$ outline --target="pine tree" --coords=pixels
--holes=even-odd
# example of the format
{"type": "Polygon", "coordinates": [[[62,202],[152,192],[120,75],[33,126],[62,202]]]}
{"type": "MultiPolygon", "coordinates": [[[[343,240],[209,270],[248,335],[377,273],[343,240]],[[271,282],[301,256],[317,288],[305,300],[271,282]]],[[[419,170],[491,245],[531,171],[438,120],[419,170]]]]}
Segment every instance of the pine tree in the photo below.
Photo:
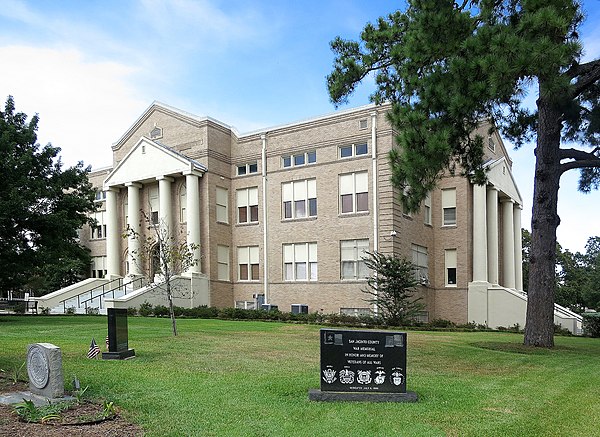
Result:
{"type": "Polygon", "coordinates": [[[337,38],[330,44],[336,55],[333,72],[327,78],[330,97],[335,104],[344,103],[360,81],[368,75],[374,75],[377,89],[372,98],[375,102],[391,101],[390,119],[397,132],[397,148],[390,153],[393,183],[400,189],[402,201],[408,209],[416,209],[444,172],[459,170],[475,184],[485,183],[486,177],[483,164],[483,138],[471,135],[483,120],[488,120],[518,147],[535,140],[536,167],[535,172],[527,316],[524,343],[528,346],[553,347],[556,229],[560,222],[557,212],[559,182],[562,174],[573,169],[581,169],[579,189],[584,192],[598,188],[600,181],[600,151],[598,135],[600,131],[600,59],[581,63],[582,51],[578,30],[583,18],[578,2],[571,0],[486,0],[457,2],[450,0],[410,0],[405,12],[398,11],[365,26],[360,43],[337,38]],[[537,88],[536,108],[530,110],[522,105],[529,87],[537,88]],[[561,147],[561,143],[578,143],[580,148],[561,147]]]}

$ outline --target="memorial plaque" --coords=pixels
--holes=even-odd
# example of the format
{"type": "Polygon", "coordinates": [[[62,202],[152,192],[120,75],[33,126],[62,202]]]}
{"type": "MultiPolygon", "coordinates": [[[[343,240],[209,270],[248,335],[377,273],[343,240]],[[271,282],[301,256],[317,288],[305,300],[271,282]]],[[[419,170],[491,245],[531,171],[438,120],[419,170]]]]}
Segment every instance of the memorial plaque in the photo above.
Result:
{"type": "Polygon", "coordinates": [[[32,393],[50,399],[62,398],[64,395],[64,383],[62,369],[62,356],[60,348],[52,344],[46,343],[37,343],[28,345],[27,350],[27,369],[29,380],[29,388],[32,393]]]}
{"type": "Polygon", "coordinates": [[[123,359],[135,356],[134,350],[128,348],[128,334],[127,311],[126,309],[109,308],[107,311],[108,319],[108,352],[102,353],[102,359],[123,359]]]}
{"type": "Polygon", "coordinates": [[[364,392],[385,393],[406,393],[406,333],[385,331],[343,330],[321,329],[321,391],[366,393],[364,392]]]}

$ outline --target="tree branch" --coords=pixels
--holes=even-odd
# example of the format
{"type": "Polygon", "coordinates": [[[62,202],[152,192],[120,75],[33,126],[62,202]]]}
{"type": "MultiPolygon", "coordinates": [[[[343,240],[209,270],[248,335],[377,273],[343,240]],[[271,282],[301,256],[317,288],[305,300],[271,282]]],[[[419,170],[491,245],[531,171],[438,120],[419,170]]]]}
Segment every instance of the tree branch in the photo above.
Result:
{"type": "Polygon", "coordinates": [[[572,79],[578,78],[578,80],[574,83],[570,98],[575,98],[600,79],[600,59],[598,59],[587,63],[575,65],[570,68],[565,74],[572,79]]]}

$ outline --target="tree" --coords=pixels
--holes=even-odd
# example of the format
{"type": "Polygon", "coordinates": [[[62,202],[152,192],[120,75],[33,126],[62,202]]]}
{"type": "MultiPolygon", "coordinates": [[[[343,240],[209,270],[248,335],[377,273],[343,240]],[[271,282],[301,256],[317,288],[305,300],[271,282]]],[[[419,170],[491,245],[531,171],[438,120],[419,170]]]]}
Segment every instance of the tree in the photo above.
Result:
{"type": "Polygon", "coordinates": [[[583,18],[578,2],[571,0],[479,0],[456,2],[452,0],[410,0],[405,12],[398,11],[365,27],[361,35],[362,43],[337,38],[330,44],[336,55],[333,72],[326,78],[331,99],[336,104],[344,102],[366,75],[374,74],[377,88],[371,99],[377,103],[389,100],[392,104],[389,118],[398,133],[396,139],[398,147],[390,153],[392,181],[400,190],[402,202],[410,209],[416,209],[444,172],[459,170],[474,183],[481,184],[486,180],[483,158],[483,137],[472,134],[483,120],[488,120],[519,147],[532,140],[536,140],[536,155],[527,315],[524,343],[531,346],[553,347],[553,306],[554,302],[556,229],[559,224],[557,209],[559,181],[562,174],[573,169],[581,170],[579,189],[585,192],[600,186],[600,150],[598,138],[600,127],[599,86],[600,60],[581,63],[582,49],[577,32],[583,18]],[[523,105],[527,90],[537,86],[536,108],[530,109],[523,105]],[[582,148],[563,148],[560,143],[580,143],[582,148]]]}
{"type": "Polygon", "coordinates": [[[370,296],[368,302],[377,306],[379,313],[387,325],[395,326],[406,325],[413,321],[419,312],[423,310],[424,306],[420,301],[422,297],[415,297],[416,288],[419,283],[415,277],[415,266],[407,260],[375,251],[366,253],[362,258],[366,266],[372,272],[367,281],[369,288],[362,291],[370,296]]]}
{"type": "Polygon", "coordinates": [[[129,227],[124,236],[136,239],[140,242],[140,248],[132,251],[134,262],[147,265],[147,275],[150,282],[154,283],[154,278],[150,276],[158,273],[163,283],[153,284],[157,292],[164,291],[168,303],[169,313],[172,324],[172,334],[177,337],[177,331],[173,300],[175,289],[172,279],[188,270],[188,268],[197,264],[198,260],[194,258],[194,252],[198,246],[194,244],[189,244],[173,235],[167,225],[163,222],[156,223],[145,211],[140,211],[148,233],[142,234],[129,227]],[[156,261],[155,269],[150,265],[156,261]]]}
{"type": "Polygon", "coordinates": [[[0,186],[0,274],[0,292],[32,290],[44,294],[53,291],[80,280],[89,271],[90,259],[89,251],[78,243],[78,230],[89,221],[89,213],[95,210],[95,193],[88,179],[89,167],[84,168],[82,162],[64,170],[59,156],[60,148],[47,145],[42,147],[37,142],[38,115],[33,116],[28,122],[26,114],[16,112],[13,98],[9,96],[6,102],[4,111],[0,111],[0,170],[3,180],[0,186]]]}

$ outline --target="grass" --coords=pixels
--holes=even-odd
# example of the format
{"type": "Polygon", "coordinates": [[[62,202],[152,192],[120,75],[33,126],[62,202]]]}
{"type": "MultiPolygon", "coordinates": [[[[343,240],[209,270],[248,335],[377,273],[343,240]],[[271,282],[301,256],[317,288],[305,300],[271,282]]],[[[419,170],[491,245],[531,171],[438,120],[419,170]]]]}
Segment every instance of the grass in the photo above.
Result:
{"type": "Polygon", "coordinates": [[[108,399],[124,409],[128,418],[142,425],[149,436],[558,436],[600,436],[600,405],[598,398],[600,383],[600,339],[557,337],[555,350],[528,349],[522,346],[522,335],[507,333],[408,332],[408,390],[417,392],[421,400],[414,404],[320,403],[307,401],[308,388],[319,388],[319,327],[279,323],[178,319],[179,337],[171,337],[169,319],[129,318],[129,343],[136,351],[136,359],[124,361],[88,360],[85,356],[92,337],[101,345],[106,334],[106,318],[101,316],[0,316],[0,369],[18,368],[25,358],[27,343],[48,342],[61,347],[66,388],[70,389],[73,376],[77,376],[83,386],[90,386],[85,396],[108,399]]]}

